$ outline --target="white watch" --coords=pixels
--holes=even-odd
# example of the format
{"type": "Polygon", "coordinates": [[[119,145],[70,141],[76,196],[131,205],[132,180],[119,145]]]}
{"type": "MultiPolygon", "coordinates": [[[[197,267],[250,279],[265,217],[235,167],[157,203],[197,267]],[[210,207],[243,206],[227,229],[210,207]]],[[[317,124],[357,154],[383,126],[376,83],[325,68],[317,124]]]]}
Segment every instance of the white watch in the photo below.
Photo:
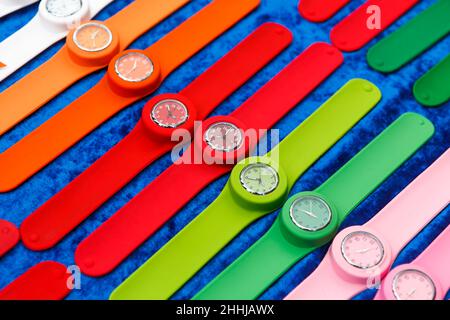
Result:
{"type": "MultiPolygon", "coordinates": [[[[113,0],[42,0],[39,5],[38,14],[27,24],[11,36],[0,43],[0,82],[6,78],[49,47],[66,36],[70,30],[74,28],[83,22],[88,21],[113,0]]],[[[12,2],[14,0],[6,0],[12,2]]]]}
{"type": "Polygon", "coordinates": [[[1,1],[0,2],[0,18],[18,10],[23,8],[36,2],[40,0],[3,0],[1,1]]]}

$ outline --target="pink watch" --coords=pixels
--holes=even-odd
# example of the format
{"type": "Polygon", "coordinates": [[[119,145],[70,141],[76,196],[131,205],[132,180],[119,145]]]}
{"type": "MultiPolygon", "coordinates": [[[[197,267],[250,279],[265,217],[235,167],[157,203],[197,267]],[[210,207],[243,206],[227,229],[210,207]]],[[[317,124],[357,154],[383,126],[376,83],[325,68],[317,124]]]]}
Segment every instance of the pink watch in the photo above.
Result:
{"type": "Polygon", "coordinates": [[[395,268],[385,277],[377,294],[374,300],[443,300],[446,293],[450,288],[450,225],[432,242],[432,244],[411,263],[402,265],[395,268]]]}
{"type": "Polygon", "coordinates": [[[363,226],[355,226],[345,229],[336,236],[326,256],[317,269],[284,299],[288,300],[307,299],[339,300],[350,299],[365,289],[377,286],[387,273],[392,263],[404,246],[438,214],[450,203],[450,148],[447,151],[409,185],[373,218],[363,226]]]}

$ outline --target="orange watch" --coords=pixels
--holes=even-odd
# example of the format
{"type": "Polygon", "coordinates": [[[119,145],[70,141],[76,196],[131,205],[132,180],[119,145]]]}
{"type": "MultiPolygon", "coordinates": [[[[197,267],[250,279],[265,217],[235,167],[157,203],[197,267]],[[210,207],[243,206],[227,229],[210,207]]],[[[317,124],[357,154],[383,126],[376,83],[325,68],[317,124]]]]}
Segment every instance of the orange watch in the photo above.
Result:
{"type": "Polygon", "coordinates": [[[163,38],[145,50],[128,50],[115,56],[110,63],[106,76],[93,88],[27,136],[0,155],[0,192],[6,192],[16,188],[112,116],[132,103],[154,92],[169,74],[204,47],[259,6],[260,0],[215,0],[163,38]]]}
{"type": "Polygon", "coordinates": [[[126,48],[136,39],[190,1],[190,0],[136,0],[121,11],[104,22],[90,21],[82,24],[68,34],[66,45],[47,62],[0,94],[0,135],[5,133],[73,84],[86,76],[106,66],[115,55],[126,48]]]}

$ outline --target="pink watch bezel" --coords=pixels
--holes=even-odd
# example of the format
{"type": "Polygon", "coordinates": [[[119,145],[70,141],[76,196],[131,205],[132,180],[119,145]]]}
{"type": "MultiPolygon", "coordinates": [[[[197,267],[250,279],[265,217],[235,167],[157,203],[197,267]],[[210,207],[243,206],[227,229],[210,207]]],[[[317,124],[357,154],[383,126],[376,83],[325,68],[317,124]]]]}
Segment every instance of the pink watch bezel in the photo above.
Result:
{"type": "Polygon", "coordinates": [[[330,248],[331,258],[333,265],[339,276],[349,282],[364,283],[375,274],[380,276],[380,280],[388,273],[389,269],[393,262],[392,255],[392,251],[388,241],[386,239],[379,231],[363,226],[352,226],[341,231],[335,238],[330,248]],[[343,256],[341,248],[342,243],[348,235],[355,232],[367,232],[373,235],[379,239],[383,246],[384,251],[384,255],[380,263],[374,267],[366,269],[361,269],[351,265],[347,262],[343,256]],[[379,272],[375,271],[379,270],[379,272]]]}
{"type": "Polygon", "coordinates": [[[444,300],[445,294],[440,283],[437,279],[436,275],[434,275],[432,271],[417,264],[413,263],[401,265],[391,270],[382,282],[381,287],[377,295],[380,298],[386,300],[397,300],[393,292],[392,288],[393,282],[397,274],[403,271],[410,270],[416,270],[421,272],[425,274],[433,281],[435,288],[435,295],[434,300],[444,300]]]}

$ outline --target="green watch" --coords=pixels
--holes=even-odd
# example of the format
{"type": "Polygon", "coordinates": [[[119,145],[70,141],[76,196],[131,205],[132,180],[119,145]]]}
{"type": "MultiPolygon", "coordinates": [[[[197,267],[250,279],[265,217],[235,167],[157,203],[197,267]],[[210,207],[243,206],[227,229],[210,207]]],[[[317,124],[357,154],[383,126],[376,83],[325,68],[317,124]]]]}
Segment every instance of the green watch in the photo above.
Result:
{"type": "Polygon", "coordinates": [[[365,80],[353,79],[347,83],[267,155],[263,157],[245,159],[236,165],[227,184],[219,197],[187,226],[116,289],[111,295],[111,299],[168,299],[178,290],[227,244],[246,227],[257,219],[274,211],[284,203],[292,186],[299,177],[380,101],[381,94],[377,87],[365,80]]]}
{"type": "Polygon", "coordinates": [[[409,62],[429,48],[435,43],[447,35],[450,31],[450,25],[449,21],[450,13],[450,1],[446,0],[438,0],[436,3],[418,15],[406,24],[388,36],[381,40],[370,49],[367,54],[367,59],[370,66],[374,69],[381,72],[388,73],[392,72],[400,68],[409,62]]]}
{"type": "Polygon", "coordinates": [[[309,192],[301,192],[291,197],[284,205],[277,219],[267,233],[193,298],[206,300],[229,299],[247,300],[257,298],[276,280],[307,254],[329,242],[335,235],[340,225],[348,214],[413,154],[433,135],[434,129],[430,121],[417,114],[407,112],[394,122],[316,190],[309,192]]]}
{"type": "Polygon", "coordinates": [[[450,99],[450,53],[446,58],[434,67],[419,79],[415,83],[413,91],[416,100],[423,105],[429,107],[436,107],[442,105],[450,99]]]}

